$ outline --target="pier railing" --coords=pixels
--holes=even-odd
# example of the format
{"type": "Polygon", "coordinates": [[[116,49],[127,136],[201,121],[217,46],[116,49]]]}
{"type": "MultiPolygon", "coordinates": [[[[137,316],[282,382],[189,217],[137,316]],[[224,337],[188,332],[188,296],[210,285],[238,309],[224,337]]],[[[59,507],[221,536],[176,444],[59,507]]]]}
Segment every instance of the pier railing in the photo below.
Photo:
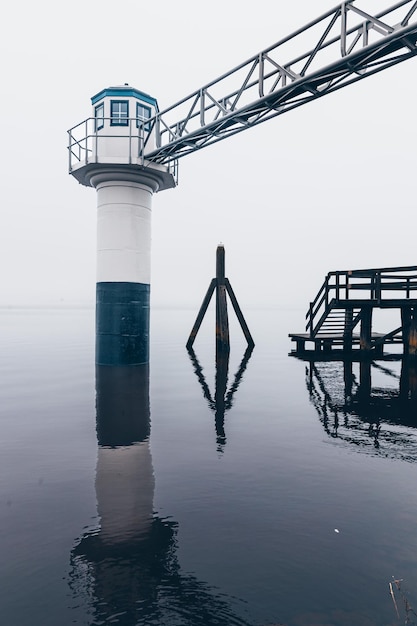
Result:
{"type": "MultiPolygon", "coordinates": [[[[389,305],[388,301],[405,300],[412,298],[412,292],[417,291],[417,266],[396,267],[329,272],[326,277],[314,300],[310,304],[309,309],[306,314],[306,331],[310,332],[311,337],[316,336],[332,309],[337,308],[350,309],[357,308],[365,300],[369,302],[374,306],[380,306],[389,305]]],[[[413,297],[417,298],[417,294],[413,297]]]]}

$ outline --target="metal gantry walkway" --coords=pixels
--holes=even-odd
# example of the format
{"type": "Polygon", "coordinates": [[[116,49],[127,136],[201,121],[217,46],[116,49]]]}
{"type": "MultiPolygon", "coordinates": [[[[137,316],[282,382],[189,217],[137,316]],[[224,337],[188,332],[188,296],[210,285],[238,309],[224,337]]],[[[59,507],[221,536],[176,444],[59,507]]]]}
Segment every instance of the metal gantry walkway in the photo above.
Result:
{"type": "Polygon", "coordinates": [[[417,355],[417,266],[398,267],[329,272],[306,314],[306,333],[290,333],[290,339],[296,343],[296,354],[306,353],[306,344],[310,344],[310,351],[327,354],[337,351],[347,353],[357,350],[360,356],[366,354],[383,355],[384,346],[390,344],[403,344],[404,354],[417,355]],[[372,329],[374,309],[396,309],[400,311],[402,325],[380,334],[372,329]]]}
{"type": "MultiPolygon", "coordinates": [[[[180,158],[339,89],[415,56],[417,52],[417,21],[417,0],[402,0],[387,8],[374,12],[374,2],[367,0],[345,0],[324,14],[217,78],[142,123],[135,118],[128,120],[133,132],[128,142],[139,146],[139,153],[134,156],[143,160],[144,166],[148,162],[173,165],[180,158]],[[150,136],[156,137],[156,147],[151,147],[150,136]]],[[[93,148],[97,135],[97,125],[94,118],[89,118],[69,130],[69,172],[81,161],[90,162],[94,153],[93,148]]],[[[396,85],[387,81],[387,92],[391,98],[395,98],[396,85]]]]}
{"type": "Polygon", "coordinates": [[[152,152],[146,154],[146,158],[162,163],[181,157],[295,108],[405,60],[416,55],[417,23],[410,23],[417,10],[416,0],[404,0],[375,14],[371,3],[347,0],[309,23],[188,96],[159,114],[155,119],[161,144],[152,152]],[[372,8],[364,10],[366,4],[372,8]]]}

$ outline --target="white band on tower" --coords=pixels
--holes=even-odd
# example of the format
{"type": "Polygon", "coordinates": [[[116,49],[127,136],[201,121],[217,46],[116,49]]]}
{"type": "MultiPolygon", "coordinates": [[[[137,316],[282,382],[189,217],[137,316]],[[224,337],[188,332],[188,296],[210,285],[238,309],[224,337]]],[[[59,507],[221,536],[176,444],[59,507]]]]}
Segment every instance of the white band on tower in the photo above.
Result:
{"type": "Polygon", "coordinates": [[[152,189],[141,184],[131,182],[115,181],[110,181],[97,184],[97,282],[133,282],[150,284],[151,213],[152,189]]]}

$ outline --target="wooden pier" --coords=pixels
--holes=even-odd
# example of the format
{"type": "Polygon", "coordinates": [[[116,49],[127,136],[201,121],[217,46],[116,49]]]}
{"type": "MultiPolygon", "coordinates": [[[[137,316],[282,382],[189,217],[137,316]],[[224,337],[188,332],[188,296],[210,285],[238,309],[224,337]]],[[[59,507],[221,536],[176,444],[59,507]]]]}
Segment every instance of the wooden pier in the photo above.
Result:
{"type": "Polygon", "coordinates": [[[307,356],[312,353],[326,357],[345,355],[361,358],[368,357],[383,357],[385,345],[402,344],[404,355],[417,356],[417,266],[398,267],[330,272],[307,311],[305,332],[288,334],[297,347],[291,353],[300,356],[307,356]],[[373,313],[376,309],[397,309],[400,313],[401,325],[384,333],[373,331],[373,313]]]}

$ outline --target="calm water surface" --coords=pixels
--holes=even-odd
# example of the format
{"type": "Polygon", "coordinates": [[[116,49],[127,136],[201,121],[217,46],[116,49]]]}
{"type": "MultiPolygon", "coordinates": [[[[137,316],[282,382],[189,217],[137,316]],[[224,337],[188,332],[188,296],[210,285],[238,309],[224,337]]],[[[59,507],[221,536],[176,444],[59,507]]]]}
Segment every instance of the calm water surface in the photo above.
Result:
{"type": "Polygon", "coordinates": [[[245,342],[233,319],[231,362],[215,368],[213,321],[206,319],[190,355],[185,345],[196,311],[153,311],[150,367],[125,369],[94,367],[94,312],[90,310],[0,310],[1,356],[0,361],[0,500],[1,548],[0,625],[5,626],[127,625],[184,626],[216,625],[257,626],[382,626],[417,623],[417,498],[416,490],[417,426],[413,370],[398,361],[381,361],[367,368],[335,362],[309,364],[287,355],[291,349],[288,332],[302,331],[303,311],[246,311],[245,316],[256,344],[252,354],[245,356],[245,342]]]}

